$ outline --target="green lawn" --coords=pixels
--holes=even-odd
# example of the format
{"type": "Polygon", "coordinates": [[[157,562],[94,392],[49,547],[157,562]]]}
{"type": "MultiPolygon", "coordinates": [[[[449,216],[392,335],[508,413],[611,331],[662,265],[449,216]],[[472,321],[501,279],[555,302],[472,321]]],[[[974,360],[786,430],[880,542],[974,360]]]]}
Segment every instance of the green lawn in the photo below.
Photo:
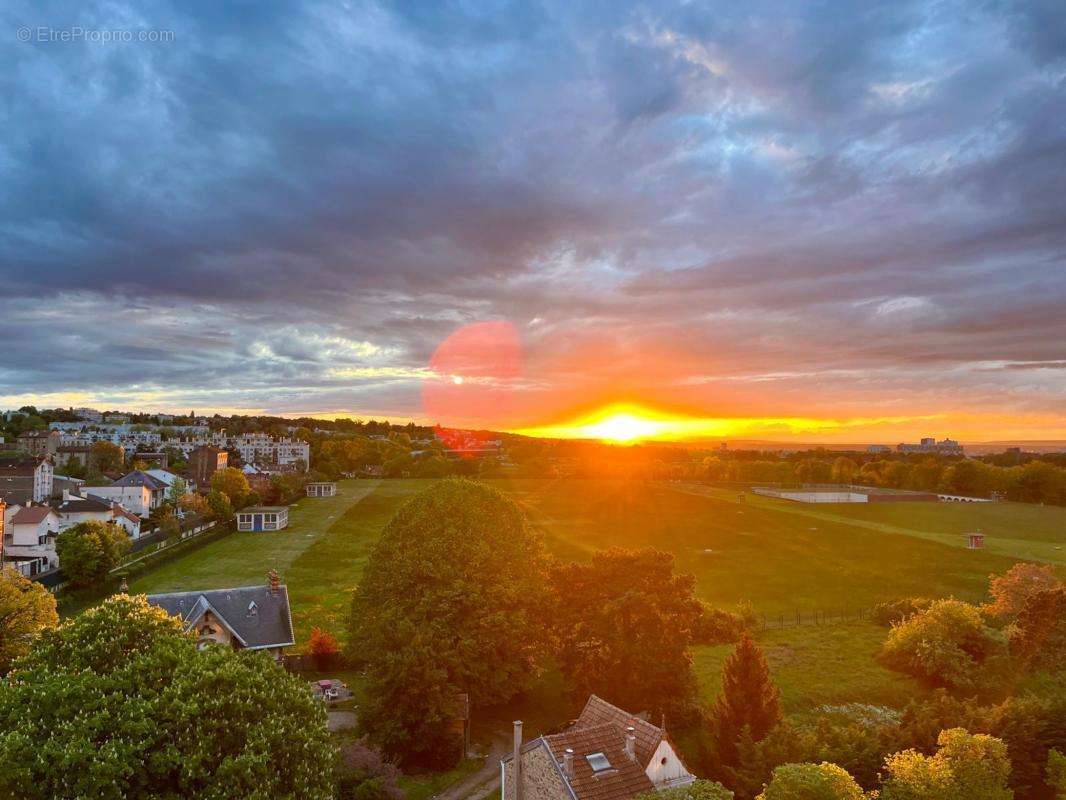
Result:
{"type": "MultiPolygon", "coordinates": [[[[1016,503],[941,503],[915,502],[855,504],[807,504],[749,494],[745,494],[744,506],[763,508],[813,519],[839,522],[882,532],[898,533],[965,549],[967,533],[979,531],[986,535],[986,551],[1016,559],[1041,561],[1066,567],[1066,507],[1016,503]]],[[[737,492],[698,485],[679,486],[680,490],[736,503],[740,496],[737,492]]]]}
{"type": "MultiPolygon", "coordinates": [[[[526,479],[492,481],[523,505],[551,553],[563,559],[586,558],[599,548],[653,546],[675,553],[678,570],[695,574],[700,597],[726,608],[746,599],[771,621],[819,612],[857,612],[883,600],[908,595],[953,596],[977,602],[985,598],[989,573],[1006,571],[1018,556],[1058,553],[1066,533],[1066,509],[1014,504],[965,505],[909,504],[808,506],[696,486],[619,481],[526,479]],[[990,539],[987,551],[970,551],[960,546],[960,533],[979,527],[990,539]]],[[[137,578],[130,589],[141,593],[262,583],[267,569],[277,568],[290,590],[298,644],[305,646],[312,624],[343,637],[348,600],[381,529],[403,501],[432,482],[421,480],[342,481],[337,499],[303,499],[291,510],[289,530],[275,533],[234,534],[137,578]]],[[[886,631],[868,622],[854,621],[763,630],[760,634],[787,711],[796,715],[828,703],[863,702],[900,706],[921,689],[914,683],[881,667],[874,658],[886,631]]],[[[580,703],[566,696],[559,673],[550,670],[527,695],[504,708],[482,710],[474,720],[474,739],[486,742],[506,730],[513,718],[524,718],[531,733],[556,726],[578,712],[580,703]]],[[[694,653],[697,676],[705,701],[714,698],[728,647],[700,647],[694,653]]]]}

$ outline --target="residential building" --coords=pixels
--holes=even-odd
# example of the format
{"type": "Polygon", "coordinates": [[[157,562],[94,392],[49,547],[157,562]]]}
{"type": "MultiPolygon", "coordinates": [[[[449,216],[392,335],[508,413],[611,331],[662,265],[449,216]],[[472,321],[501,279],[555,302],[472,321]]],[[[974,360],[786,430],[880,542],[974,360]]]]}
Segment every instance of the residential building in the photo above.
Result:
{"type": "Polygon", "coordinates": [[[311,497],[334,497],[337,493],[337,482],[309,482],[306,486],[306,496],[311,497]]]}
{"type": "Polygon", "coordinates": [[[215,472],[226,468],[228,464],[228,453],[220,448],[209,445],[200,445],[189,451],[187,471],[191,479],[198,487],[205,488],[210,486],[211,479],[215,472]]]}
{"type": "Polygon", "coordinates": [[[42,505],[8,507],[4,514],[5,520],[3,528],[3,557],[5,562],[11,562],[24,574],[31,576],[56,568],[58,564],[54,539],[59,529],[59,517],[50,507],[42,505]]]}
{"type": "Polygon", "coordinates": [[[874,444],[867,447],[867,452],[873,454],[884,453],[890,453],[892,448],[888,445],[878,444],[874,444]]]}
{"type": "Polygon", "coordinates": [[[90,445],[62,444],[58,446],[54,459],[56,466],[63,468],[67,468],[72,465],[76,465],[82,467],[87,467],[91,461],[92,449],[90,445]]]}
{"type": "Polygon", "coordinates": [[[181,476],[167,470],[159,468],[145,470],[146,473],[160,482],[166,487],[166,499],[176,502],[179,498],[175,495],[175,485],[179,488],[183,485],[188,488],[187,482],[181,476]]]}
{"type": "Polygon", "coordinates": [[[93,408],[82,407],[73,409],[73,412],[77,415],[79,419],[91,422],[103,422],[103,413],[93,408]]]}
{"type": "Polygon", "coordinates": [[[213,645],[228,646],[238,650],[264,650],[280,661],[286,648],[295,644],[287,587],[279,582],[277,572],[271,571],[267,585],[203,591],[191,591],[147,596],[148,602],[181,619],[187,631],[195,632],[201,648],[213,645]]]}
{"type": "Polygon", "coordinates": [[[957,441],[946,438],[938,442],[934,437],[923,437],[919,444],[907,443],[901,443],[897,445],[897,451],[901,453],[926,453],[944,455],[964,455],[964,449],[957,441]]]}
{"type": "Polygon", "coordinates": [[[260,532],[281,530],[288,526],[288,506],[257,506],[241,509],[237,514],[237,527],[238,531],[260,532]]]}
{"type": "Polygon", "coordinates": [[[135,470],[113,481],[113,486],[131,487],[142,486],[149,490],[149,512],[161,506],[167,498],[168,485],[148,472],[139,470],[135,470]]]}
{"type": "Polygon", "coordinates": [[[17,438],[17,445],[18,449],[30,455],[40,456],[47,455],[54,455],[60,444],[60,432],[51,430],[34,430],[20,434],[17,438]]]}
{"type": "Polygon", "coordinates": [[[26,456],[0,457],[0,500],[5,501],[8,505],[46,502],[52,496],[54,470],[51,456],[26,456]]]}
{"type": "Polygon", "coordinates": [[[141,533],[141,518],[121,505],[108,499],[90,494],[82,496],[65,492],[62,500],[55,508],[60,520],[59,525],[60,532],[72,526],[83,522],[96,521],[120,526],[132,540],[139,538],[141,533]]]}
{"type": "Polygon", "coordinates": [[[651,791],[688,785],[696,780],[684,764],[664,729],[592,695],[578,719],[564,732],[541,737],[522,745],[522,722],[515,722],[514,748],[512,754],[501,760],[501,800],[624,800],[651,791]]]}
{"type": "Polygon", "coordinates": [[[140,484],[126,486],[120,485],[88,486],[82,486],[83,495],[92,495],[116,503],[120,504],[143,519],[150,515],[152,508],[152,493],[148,487],[140,484]]]}

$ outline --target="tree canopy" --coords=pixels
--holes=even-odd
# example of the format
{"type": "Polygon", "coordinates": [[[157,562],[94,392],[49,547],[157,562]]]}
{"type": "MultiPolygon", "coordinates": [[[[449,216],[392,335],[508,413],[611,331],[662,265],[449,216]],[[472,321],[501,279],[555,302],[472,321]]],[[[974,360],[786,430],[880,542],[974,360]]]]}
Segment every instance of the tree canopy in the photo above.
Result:
{"type": "Polygon", "coordinates": [[[557,639],[560,666],[572,688],[581,698],[595,692],[621,707],[661,714],[683,715],[695,704],[695,684],[689,647],[695,641],[705,609],[695,595],[695,577],[674,574],[674,555],[651,549],[635,551],[612,549],[596,552],[589,561],[554,565],[550,573],[553,593],[552,630],[557,639]]]}
{"type": "Polygon", "coordinates": [[[938,738],[938,750],[934,756],[926,756],[915,750],[908,750],[889,756],[885,763],[885,778],[881,793],[882,800],[1010,800],[1014,793],[1006,786],[1011,769],[1006,746],[1000,739],[984,734],[971,734],[960,728],[942,731],[938,738]]]}
{"type": "Polygon", "coordinates": [[[2,568],[0,572],[0,675],[5,674],[15,659],[24,655],[29,651],[35,636],[44,630],[56,627],[58,623],[55,598],[44,586],[25,577],[12,568],[2,568]]]}
{"type": "Polygon", "coordinates": [[[726,765],[736,764],[738,759],[738,746],[743,736],[747,736],[755,742],[762,740],[781,720],[779,693],[770,676],[769,669],[762,651],[750,636],[744,633],[723,666],[722,689],[715,702],[712,712],[712,735],[715,752],[719,760],[726,765]]]}
{"type": "Polygon", "coordinates": [[[119,595],[44,634],[29,654],[17,661],[6,682],[0,682],[0,796],[32,800],[61,797],[212,798],[216,800],[287,797],[296,800],[325,800],[331,797],[334,760],[322,707],[301,679],[286,673],[265,654],[238,652],[220,645],[198,650],[196,640],[182,631],[181,621],[137,598],[119,595]]]}
{"type": "Polygon", "coordinates": [[[958,688],[974,686],[979,677],[978,668],[992,657],[1004,651],[1004,640],[1001,634],[984,624],[979,609],[960,600],[937,600],[927,608],[908,617],[893,627],[882,649],[882,657],[890,667],[923,679],[935,685],[958,688]]]}
{"type": "Polygon", "coordinates": [[[56,540],[56,548],[63,574],[73,587],[80,588],[99,586],[105,581],[109,572],[118,565],[131,546],[130,540],[124,529],[120,526],[99,521],[85,521],[72,526],[59,534],[56,540]]]}
{"type": "Polygon", "coordinates": [[[758,800],[863,800],[865,795],[862,789],[848,772],[836,764],[823,762],[819,764],[809,763],[783,765],[774,769],[769,783],[764,791],[758,796],[758,800]]]}
{"type": "Polygon", "coordinates": [[[468,693],[472,703],[483,705],[507,701],[535,676],[544,644],[545,616],[544,610],[545,560],[541,542],[530,527],[521,509],[497,490],[468,480],[450,479],[434,484],[401,507],[385,528],[371,555],[351,604],[349,655],[367,668],[370,684],[360,719],[371,740],[407,763],[449,763],[459,754],[447,745],[447,728],[455,721],[457,693],[468,693]]]}

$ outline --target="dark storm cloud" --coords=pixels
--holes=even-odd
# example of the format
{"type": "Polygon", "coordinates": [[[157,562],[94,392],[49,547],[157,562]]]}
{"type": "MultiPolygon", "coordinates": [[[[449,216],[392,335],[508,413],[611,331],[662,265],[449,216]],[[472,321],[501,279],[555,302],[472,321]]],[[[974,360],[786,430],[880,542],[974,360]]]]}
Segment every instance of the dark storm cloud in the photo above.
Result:
{"type": "MultiPolygon", "coordinates": [[[[673,359],[681,382],[718,370],[773,373],[801,362],[810,375],[839,375],[839,369],[891,369],[897,386],[928,387],[933,371],[951,367],[956,381],[986,393],[990,361],[1003,379],[1032,372],[1014,364],[1062,362],[1066,292],[1066,35],[1055,3],[743,3],[514,2],[255,3],[8,4],[1,13],[0,138],[0,266],[7,317],[1,317],[0,397],[142,387],[146,397],[194,397],[205,403],[293,409],[363,407],[417,414],[417,375],[438,342],[463,322],[504,317],[522,325],[539,381],[591,379],[570,357],[596,343],[612,354],[650,348],[673,359]],[[37,29],[173,30],[170,42],[38,42],[37,29]],[[30,43],[16,40],[20,25],[35,31],[30,43]]],[[[1038,400],[1061,410],[1066,391],[1056,370],[1038,400]]]]}

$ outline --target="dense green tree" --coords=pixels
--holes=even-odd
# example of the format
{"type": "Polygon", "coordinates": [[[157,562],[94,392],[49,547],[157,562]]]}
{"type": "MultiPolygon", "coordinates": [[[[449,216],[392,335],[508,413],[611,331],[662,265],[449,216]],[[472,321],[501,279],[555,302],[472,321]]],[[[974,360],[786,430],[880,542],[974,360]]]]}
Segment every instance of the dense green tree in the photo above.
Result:
{"type": "Polygon", "coordinates": [[[1066,800],[1066,756],[1054,749],[1049,751],[1046,775],[1047,784],[1054,793],[1055,800],[1066,800]]]}
{"type": "Polygon", "coordinates": [[[818,764],[810,763],[782,765],[774,769],[771,780],[764,791],[758,796],[758,800],[864,800],[864,792],[848,772],[836,764],[824,762],[818,764]]]}
{"type": "Polygon", "coordinates": [[[81,588],[99,586],[105,581],[109,572],[118,565],[131,546],[130,540],[124,529],[120,526],[99,521],[87,521],[72,526],[58,535],[56,542],[56,549],[63,574],[74,588],[81,588]]]}
{"type": "Polygon", "coordinates": [[[44,586],[25,577],[12,568],[0,568],[0,675],[6,674],[13,660],[28,653],[35,638],[42,631],[56,627],[58,623],[55,598],[44,586]]]}
{"type": "Polygon", "coordinates": [[[980,612],[975,606],[956,600],[938,600],[924,610],[910,616],[892,628],[882,650],[882,658],[892,668],[925,680],[935,685],[958,688],[976,686],[980,668],[991,658],[1005,651],[1003,635],[984,624],[980,612]]]}
{"type": "Polygon", "coordinates": [[[64,797],[166,799],[192,797],[222,799],[287,797],[293,800],[325,800],[332,797],[334,757],[321,703],[313,698],[303,679],[288,674],[263,653],[241,653],[220,645],[198,650],[196,639],[182,632],[181,622],[137,598],[120,595],[44,634],[30,654],[17,662],[7,682],[0,682],[0,796],[36,800],[64,797]]]}
{"type": "Polygon", "coordinates": [[[228,497],[231,505],[234,510],[242,508],[246,505],[248,496],[251,490],[247,478],[241,470],[231,467],[227,467],[215,472],[211,478],[211,490],[220,492],[228,497]]]}
{"type": "Polygon", "coordinates": [[[206,496],[207,505],[210,509],[213,516],[219,520],[228,520],[233,516],[234,510],[230,498],[223,492],[216,490],[211,490],[206,496]]]}
{"type": "Polygon", "coordinates": [[[733,800],[734,793],[721,784],[710,780],[698,779],[687,785],[670,789],[665,789],[644,793],[636,796],[633,800],[733,800]]]}
{"type": "Polygon", "coordinates": [[[449,727],[455,719],[457,693],[467,693],[476,706],[504,702],[523,689],[536,674],[545,643],[545,558],[541,544],[518,505],[493,488],[466,480],[450,479],[437,483],[405,503],[388,523],[373,550],[351,604],[349,656],[366,668],[369,677],[368,698],[361,708],[361,724],[372,741],[406,763],[442,764],[455,761],[459,754],[450,743],[449,727]]]}
{"type": "Polygon", "coordinates": [[[108,441],[97,441],[92,444],[90,450],[90,465],[101,473],[115,472],[122,469],[125,457],[123,448],[118,445],[108,441]]]}
{"type": "Polygon", "coordinates": [[[1010,800],[1014,794],[1007,784],[1011,768],[1006,746],[1001,740],[982,734],[971,734],[960,728],[944,730],[938,738],[938,750],[934,756],[926,756],[915,750],[907,750],[890,756],[885,762],[885,777],[881,793],[882,800],[1010,800]]]}
{"type": "Polygon", "coordinates": [[[676,719],[689,713],[695,704],[695,682],[689,648],[696,638],[705,609],[696,597],[694,576],[674,574],[674,556],[652,549],[633,551],[614,549],[596,552],[589,561],[554,565],[550,573],[553,599],[552,630],[556,637],[560,666],[575,694],[583,697],[595,692],[622,707],[651,712],[656,718],[665,713],[676,719]]]}
{"type": "Polygon", "coordinates": [[[1027,666],[1036,667],[1057,668],[1066,663],[1066,586],[1061,585],[1054,589],[1039,592],[1029,597],[1012,630],[1010,641],[1011,649],[1027,666]]]}
{"type": "Polygon", "coordinates": [[[744,634],[724,664],[722,678],[722,689],[715,702],[711,718],[711,731],[715,755],[725,765],[736,765],[739,760],[738,746],[745,733],[755,742],[761,741],[781,720],[779,692],[770,677],[769,668],[761,649],[749,635],[744,634]]]}

